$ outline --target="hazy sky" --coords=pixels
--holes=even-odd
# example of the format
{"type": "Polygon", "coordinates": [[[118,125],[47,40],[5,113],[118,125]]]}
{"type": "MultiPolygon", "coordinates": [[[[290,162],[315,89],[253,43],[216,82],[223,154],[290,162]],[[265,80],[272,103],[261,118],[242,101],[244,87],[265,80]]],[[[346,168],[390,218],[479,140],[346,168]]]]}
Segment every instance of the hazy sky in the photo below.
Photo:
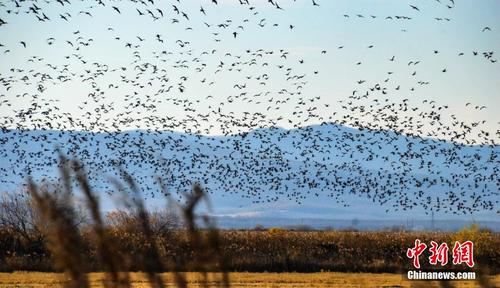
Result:
{"type": "MultiPolygon", "coordinates": [[[[108,73],[95,81],[106,93],[101,102],[114,105],[117,113],[125,111],[124,95],[132,94],[132,87],[119,82],[121,74],[133,78],[137,72],[134,61],[157,63],[160,69],[166,69],[171,84],[176,88],[181,76],[187,76],[184,94],[177,90],[159,95],[155,99],[175,98],[196,101],[196,112],[204,113],[216,108],[230,96],[240,92],[234,85],[246,83],[249,94],[270,91],[264,100],[281,97],[278,91],[295,89],[286,80],[278,65],[293,69],[292,74],[304,75],[307,82],[301,90],[303,98],[321,97],[316,103],[319,115],[329,116],[336,112],[342,114],[338,100],[346,100],[356,89],[360,95],[378,82],[388,87],[386,98],[396,102],[408,97],[411,106],[423,108],[422,101],[428,99],[450,107],[449,113],[466,120],[487,120],[486,128],[493,132],[499,128],[500,117],[496,110],[500,105],[500,62],[492,63],[481,55],[492,50],[494,60],[500,47],[500,0],[455,0],[456,5],[450,10],[448,0],[377,1],[373,0],[341,1],[316,1],[320,6],[313,6],[309,0],[279,1],[283,11],[275,8],[264,1],[250,1],[251,6],[238,4],[234,1],[219,1],[219,6],[207,1],[155,1],[154,7],[130,2],[106,2],[105,8],[92,1],[72,1],[68,4],[36,2],[51,21],[40,22],[31,14],[21,13],[17,15],[6,13],[8,9],[16,10],[14,3],[3,1],[0,16],[7,24],[0,27],[0,77],[19,79],[26,75],[32,80],[28,86],[18,82],[8,92],[0,85],[0,99],[8,99],[13,106],[0,104],[0,116],[13,116],[16,109],[28,107],[30,96],[16,97],[25,93],[38,94],[45,99],[58,99],[60,109],[78,118],[91,90],[91,81],[82,82],[83,77],[55,85],[45,83],[43,93],[37,92],[34,71],[50,71],[47,62],[56,65],[58,71],[68,64],[67,68],[76,75],[95,68],[92,63],[108,64],[109,69],[127,67],[127,72],[108,73]],[[241,72],[227,70],[238,54],[244,62],[256,57],[245,52],[258,49],[276,52],[258,59],[258,64],[241,72]],[[265,73],[271,78],[265,85],[259,85],[255,78],[265,73]],[[91,44],[75,51],[77,37],[91,44]],[[167,51],[164,63],[155,58],[153,52],[167,51]],[[190,68],[173,68],[178,60],[187,60],[190,68]],[[489,107],[479,111],[464,105],[468,102],[489,107]],[[175,13],[172,4],[189,15],[190,21],[175,13]],[[159,19],[154,21],[145,10],[150,8],[159,19]],[[280,48],[288,51],[287,59],[280,58],[280,48]],[[34,55],[45,58],[41,61],[27,61],[34,55]],[[411,16],[411,20],[396,19],[395,16],[411,16]],[[223,71],[216,73],[221,60],[224,64],[223,71]],[[409,61],[421,61],[417,66],[408,66],[409,61]],[[202,72],[196,70],[202,63],[207,64],[202,72]],[[12,68],[24,69],[22,73],[12,72],[12,68]],[[119,7],[121,14],[116,13],[111,6],[119,7]],[[125,48],[126,42],[139,48],[125,48]],[[221,23],[229,24],[227,28],[216,27],[221,23]],[[189,43],[180,48],[178,40],[189,43]],[[165,16],[161,18],[156,8],[161,9],[165,16]],[[79,11],[89,11],[93,17],[86,15],[79,11]],[[409,5],[416,5],[420,11],[413,10],[409,5]],[[24,41],[28,46],[24,49],[19,41],[24,41]],[[46,39],[55,38],[51,46],[46,39]],[[163,43],[155,39],[159,33],[163,43]],[[172,23],[172,18],[178,19],[180,23],[172,23]],[[207,15],[199,11],[202,5],[207,15]],[[147,15],[140,16],[136,8],[147,15]],[[418,81],[430,82],[419,86],[418,81]],[[120,88],[109,88],[110,83],[120,88]],[[492,29],[483,32],[485,26],[492,29]],[[198,57],[200,62],[191,62],[198,57]],[[253,75],[251,80],[244,77],[253,75]]],[[[283,117],[293,119],[293,103],[267,110],[267,102],[242,105],[236,101],[223,107],[225,112],[261,112],[272,118],[283,117]]],[[[186,112],[167,101],[154,114],[186,118],[186,112]]],[[[148,85],[149,69],[139,81],[146,87],[133,89],[141,96],[154,94],[158,89],[158,82],[148,85]]],[[[293,125],[282,120],[278,125],[288,127],[293,125]]],[[[20,11],[26,11],[30,5],[24,3],[20,11]]],[[[220,133],[215,126],[209,134],[220,133]]]]}

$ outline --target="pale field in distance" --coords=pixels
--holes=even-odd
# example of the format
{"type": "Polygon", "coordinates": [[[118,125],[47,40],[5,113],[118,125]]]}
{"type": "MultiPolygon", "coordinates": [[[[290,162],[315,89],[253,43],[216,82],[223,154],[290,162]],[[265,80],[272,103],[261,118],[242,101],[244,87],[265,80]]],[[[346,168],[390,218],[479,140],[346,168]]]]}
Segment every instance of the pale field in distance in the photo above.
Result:
{"type": "MultiPolygon", "coordinates": [[[[344,273],[332,273],[328,272],[325,273],[230,273],[231,287],[244,288],[253,287],[272,288],[286,288],[299,287],[315,288],[338,287],[441,287],[438,282],[420,281],[411,281],[405,280],[403,276],[399,274],[344,273]]],[[[55,273],[23,272],[15,272],[13,273],[0,273],[0,288],[9,288],[14,287],[18,288],[61,287],[64,280],[64,275],[55,273]]],[[[130,273],[134,288],[143,288],[150,287],[147,283],[143,274],[139,273],[130,273]]],[[[186,273],[189,283],[189,287],[202,287],[200,274],[196,273],[186,273]]],[[[91,273],[89,278],[92,287],[102,287],[101,282],[104,277],[104,273],[91,273]]],[[[475,281],[453,281],[452,286],[457,288],[476,287],[480,287],[475,281]]],[[[175,287],[171,273],[162,273],[164,278],[169,287],[175,287]]],[[[490,279],[494,287],[500,287],[500,275],[496,275],[490,279]]],[[[210,279],[217,279],[218,275],[210,275],[210,279]]],[[[218,287],[217,282],[212,282],[211,287],[218,287]]]]}

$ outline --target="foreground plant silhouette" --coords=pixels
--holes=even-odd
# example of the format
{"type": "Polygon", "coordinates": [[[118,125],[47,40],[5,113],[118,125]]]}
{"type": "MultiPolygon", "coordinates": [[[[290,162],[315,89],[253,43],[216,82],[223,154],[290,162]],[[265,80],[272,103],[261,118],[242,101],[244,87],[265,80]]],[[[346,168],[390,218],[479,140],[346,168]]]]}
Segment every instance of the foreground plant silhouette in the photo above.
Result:
{"type": "MultiPolygon", "coordinates": [[[[173,271],[176,287],[188,287],[188,282],[181,271],[185,269],[174,259],[162,259],[159,246],[150,225],[150,217],[140,196],[139,190],[131,175],[124,170],[120,170],[126,185],[122,185],[119,181],[113,181],[118,190],[122,191],[128,189],[134,193],[128,204],[130,211],[138,221],[138,226],[144,241],[147,245],[142,255],[133,255],[114,246],[109,233],[103,221],[98,199],[91,188],[83,166],[77,160],[70,160],[61,155],[60,162],[61,185],[56,186],[38,185],[30,178],[29,183],[29,190],[41,219],[45,224],[46,228],[44,232],[47,238],[47,245],[53,259],[56,268],[65,272],[70,278],[64,285],[69,288],[83,288],[90,287],[85,263],[83,239],[75,221],[76,215],[73,201],[72,184],[74,179],[84,195],[88,213],[92,222],[92,231],[95,237],[99,261],[106,273],[106,278],[103,282],[104,287],[120,288],[125,287],[131,287],[128,263],[134,263],[146,274],[150,287],[158,288],[167,287],[158,273],[165,270],[173,271]]],[[[194,185],[192,193],[186,195],[186,203],[181,209],[181,213],[194,254],[192,266],[203,274],[202,287],[208,287],[208,271],[220,271],[222,276],[216,281],[220,287],[229,287],[229,280],[224,257],[220,252],[218,231],[209,217],[203,217],[204,222],[208,228],[208,232],[201,231],[196,222],[198,217],[195,213],[195,209],[206,196],[200,186],[194,185]]]]}

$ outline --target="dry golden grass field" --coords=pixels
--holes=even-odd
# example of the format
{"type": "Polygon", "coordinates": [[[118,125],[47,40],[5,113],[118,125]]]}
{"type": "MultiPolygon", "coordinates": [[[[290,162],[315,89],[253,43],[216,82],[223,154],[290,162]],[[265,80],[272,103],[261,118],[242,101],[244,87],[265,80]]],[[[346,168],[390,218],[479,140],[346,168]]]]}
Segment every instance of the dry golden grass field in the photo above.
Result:
{"type": "MultiPolygon", "coordinates": [[[[302,287],[315,288],[338,287],[444,287],[437,282],[421,281],[409,281],[399,274],[391,274],[383,273],[379,274],[363,273],[342,273],[329,272],[325,273],[230,273],[231,287],[246,288],[250,287],[275,288],[282,288],[302,287]]],[[[55,273],[23,272],[15,272],[13,273],[0,273],[0,288],[17,288],[62,287],[64,280],[64,275],[55,273]]],[[[130,275],[132,282],[134,288],[142,288],[150,287],[144,275],[140,273],[131,273],[130,275]]],[[[187,273],[186,275],[189,282],[189,287],[203,287],[201,283],[201,275],[196,273],[187,273]]],[[[91,273],[90,276],[91,287],[104,287],[100,284],[104,278],[104,273],[91,273]]],[[[476,287],[480,287],[477,282],[471,281],[456,281],[447,283],[457,288],[476,287]]],[[[163,273],[162,275],[169,288],[174,286],[173,275],[170,273],[163,273]]],[[[495,287],[500,287],[500,274],[491,278],[491,284],[495,287]]],[[[209,281],[211,287],[218,287],[217,281],[209,281]]],[[[210,278],[215,280],[218,279],[217,275],[211,275],[210,278]]]]}

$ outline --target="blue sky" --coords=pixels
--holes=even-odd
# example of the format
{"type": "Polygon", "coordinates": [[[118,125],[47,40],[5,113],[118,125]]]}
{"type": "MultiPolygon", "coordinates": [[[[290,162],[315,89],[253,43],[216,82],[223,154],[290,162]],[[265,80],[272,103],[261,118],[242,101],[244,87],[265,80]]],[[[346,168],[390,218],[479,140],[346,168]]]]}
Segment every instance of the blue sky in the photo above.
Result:
{"type": "MultiPolygon", "coordinates": [[[[204,113],[224,102],[228,96],[238,92],[233,85],[247,83],[249,92],[270,92],[267,96],[277,98],[282,88],[291,89],[275,66],[282,64],[293,69],[296,74],[306,74],[307,83],[301,92],[304,98],[321,97],[317,102],[318,113],[326,118],[336,112],[338,117],[343,114],[338,101],[344,101],[356,90],[360,93],[389,77],[387,98],[395,102],[408,98],[412,106],[426,109],[422,103],[424,99],[433,100],[442,105],[450,105],[449,113],[468,121],[488,120],[484,127],[491,132],[498,130],[500,119],[494,108],[500,106],[500,63],[491,63],[481,56],[482,52],[491,51],[497,52],[500,45],[500,2],[495,0],[473,1],[457,1],[453,9],[447,8],[448,0],[435,1],[427,0],[399,1],[317,1],[321,7],[314,7],[309,0],[296,1],[278,1],[283,10],[276,9],[265,1],[250,1],[254,10],[231,1],[221,1],[217,6],[207,1],[156,1],[154,7],[163,9],[164,17],[154,21],[149,16],[140,16],[135,9],[156,11],[151,7],[129,2],[110,2],[104,7],[89,8],[94,2],[76,2],[63,6],[56,2],[38,4],[52,21],[40,22],[31,14],[14,15],[6,13],[7,8],[16,10],[13,3],[5,3],[0,12],[0,18],[9,23],[0,27],[0,41],[10,52],[1,54],[0,76],[5,77],[15,74],[20,79],[25,73],[10,73],[11,68],[33,69],[37,71],[47,70],[46,62],[60,66],[66,64],[76,74],[84,72],[93,62],[106,63],[110,68],[129,67],[128,71],[120,74],[133,77],[133,51],[139,51],[142,62],[155,61],[153,51],[172,52],[164,66],[173,84],[182,76],[189,77],[185,92],[161,95],[157,98],[168,97],[197,101],[196,112],[204,113]],[[289,52],[286,62],[277,54],[264,56],[261,63],[268,62],[269,66],[252,66],[242,73],[225,71],[214,75],[220,62],[231,63],[233,55],[244,55],[247,48],[253,51],[260,49],[277,51],[284,49],[289,52]],[[214,49],[218,52],[201,57],[207,68],[202,72],[196,72],[193,65],[187,69],[174,69],[171,64],[178,60],[190,60],[214,49]],[[268,73],[271,79],[265,87],[244,79],[246,75],[258,75],[268,73]],[[78,36],[93,40],[88,47],[83,47],[77,52],[64,41],[75,43],[78,36]],[[176,5],[190,16],[189,21],[174,13],[172,5],[176,5]],[[386,20],[386,16],[411,16],[411,20],[386,20]],[[478,111],[464,105],[468,102],[489,108],[478,111]],[[89,61],[84,66],[74,55],[67,59],[63,57],[73,53],[89,61]],[[232,21],[228,28],[216,28],[216,24],[223,23],[228,19],[232,21]],[[28,62],[28,58],[35,55],[45,58],[40,62],[28,62]],[[191,42],[183,48],[175,43],[176,39],[191,42]],[[58,14],[71,13],[70,21],[64,21],[58,14]],[[141,44],[137,49],[126,48],[124,43],[141,44]],[[408,67],[408,61],[421,61],[418,67],[408,67]],[[208,86],[199,82],[205,78],[216,83],[208,86]],[[418,86],[416,81],[429,81],[429,86],[418,86]],[[163,44],[155,40],[156,34],[161,34],[163,44]],[[55,38],[54,44],[48,45],[46,40],[51,37],[55,38]],[[78,13],[91,10],[93,17],[78,13]],[[117,6],[122,14],[116,13],[111,6],[117,6]],[[409,5],[418,6],[421,12],[413,10],[409,5]],[[206,16],[199,11],[201,5],[206,10],[206,16]],[[171,24],[171,18],[179,19],[179,23],[171,24]],[[20,41],[27,42],[27,48],[22,48],[20,41]],[[471,51],[478,51],[480,55],[473,57],[471,51]],[[491,31],[482,32],[483,27],[490,27],[491,31]],[[231,34],[238,30],[236,40],[231,34]],[[365,80],[364,85],[356,84],[360,80],[365,80]],[[436,17],[450,20],[436,21],[436,17]],[[213,25],[207,29],[204,22],[213,25]],[[402,86],[398,92],[392,88],[402,86]],[[396,61],[388,61],[393,55],[396,61]],[[206,100],[208,94],[212,99],[206,100]]],[[[90,84],[75,80],[62,84],[46,86],[42,98],[59,100],[60,109],[78,118],[81,112],[78,108],[87,100],[90,84]]],[[[285,104],[276,109],[266,110],[264,103],[243,105],[237,101],[223,107],[227,113],[261,112],[274,119],[283,116],[303,125],[321,121],[315,119],[307,123],[293,119],[293,104],[285,104]]],[[[13,106],[0,105],[0,115],[13,116],[13,109],[26,108],[30,101],[29,97],[16,97],[17,94],[36,93],[36,85],[17,85],[9,91],[0,90],[0,94],[11,102],[13,106]]],[[[117,112],[124,112],[123,97],[131,92],[129,86],[121,85],[116,89],[107,89],[102,103],[114,103],[117,112]]],[[[159,110],[180,119],[186,118],[186,112],[166,102],[159,110]]],[[[110,84],[120,84],[118,73],[109,73],[95,82],[106,88],[110,84]]],[[[154,94],[155,85],[137,90],[142,94],[154,94]]],[[[277,125],[289,128],[294,124],[278,120],[277,125]]],[[[220,130],[214,127],[207,134],[221,134],[220,130]]]]}

